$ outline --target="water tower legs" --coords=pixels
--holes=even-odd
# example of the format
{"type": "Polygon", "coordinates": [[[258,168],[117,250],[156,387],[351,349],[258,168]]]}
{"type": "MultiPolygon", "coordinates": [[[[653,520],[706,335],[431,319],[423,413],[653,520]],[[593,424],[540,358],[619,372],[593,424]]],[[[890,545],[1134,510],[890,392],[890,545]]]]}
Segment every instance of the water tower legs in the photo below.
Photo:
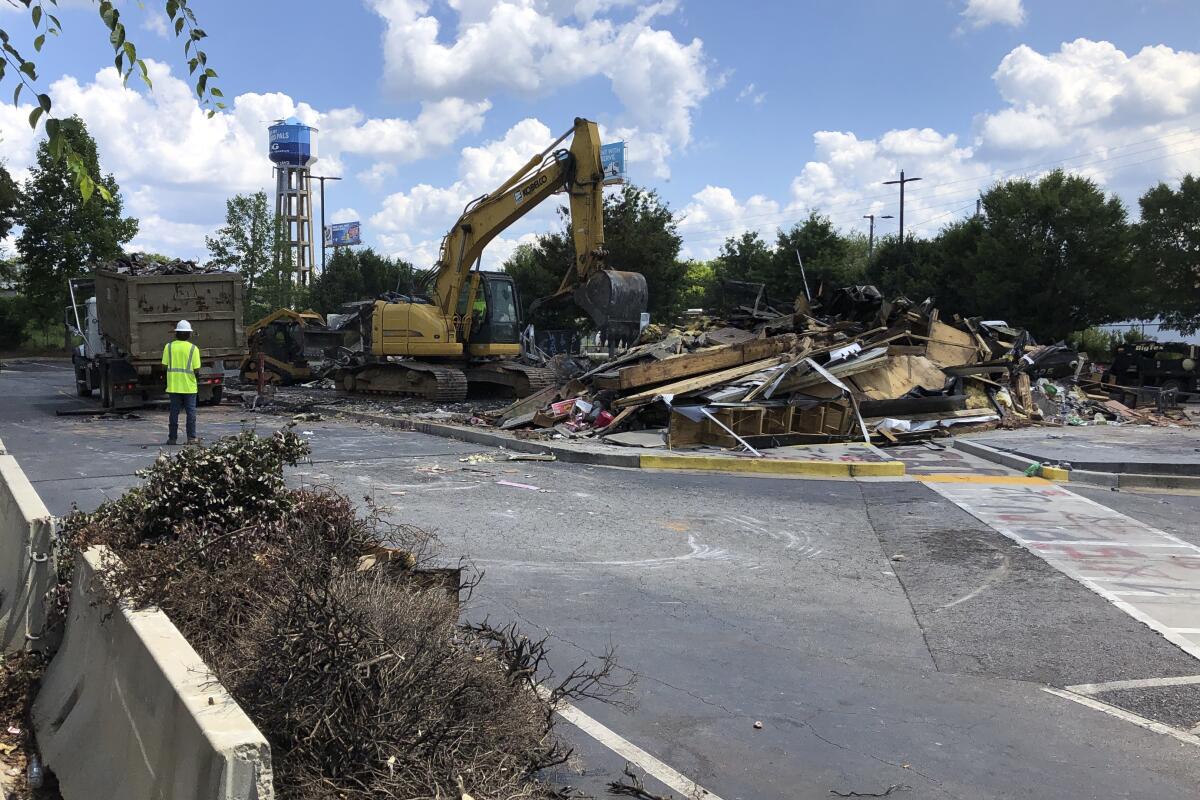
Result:
{"type": "Polygon", "coordinates": [[[276,164],[276,214],[281,223],[285,226],[284,237],[287,241],[287,252],[296,270],[296,279],[298,284],[307,286],[313,274],[314,266],[311,183],[309,167],[283,164],[276,164]]]}

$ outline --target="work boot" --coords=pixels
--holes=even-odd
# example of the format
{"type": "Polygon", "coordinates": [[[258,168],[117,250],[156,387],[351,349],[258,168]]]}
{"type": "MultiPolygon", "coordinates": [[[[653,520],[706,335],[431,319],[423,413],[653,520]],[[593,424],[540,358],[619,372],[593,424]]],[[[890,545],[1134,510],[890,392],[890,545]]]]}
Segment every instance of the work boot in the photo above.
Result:
{"type": "Polygon", "coordinates": [[[167,446],[176,446],[178,445],[178,441],[174,439],[168,439],[164,444],[167,446]]]}
{"type": "Polygon", "coordinates": [[[201,445],[203,441],[200,437],[187,438],[187,445],[201,445]]]}

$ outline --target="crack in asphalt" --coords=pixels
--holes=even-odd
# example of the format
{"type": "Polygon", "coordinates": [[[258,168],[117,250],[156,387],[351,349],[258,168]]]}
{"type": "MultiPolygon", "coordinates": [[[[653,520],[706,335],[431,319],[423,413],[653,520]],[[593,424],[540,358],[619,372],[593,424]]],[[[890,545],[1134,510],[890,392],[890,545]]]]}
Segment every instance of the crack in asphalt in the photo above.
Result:
{"type": "MultiPolygon", "coordinates": [[[[935,671],[941,671],[929,642],[927,633],[916,610],[905,583],[898,573],[893,569],[897,583],[902,591],[909,606],[913,621],[920,632],[932,666],[935,671]]],[[[879,552],[886,559],[883,540],[876,525],[871,512],[871,504],[864,491],[862,483],[856,480],[855,485],[858,489],[863,506],[866,520],[879,546],[879,552]]]]}

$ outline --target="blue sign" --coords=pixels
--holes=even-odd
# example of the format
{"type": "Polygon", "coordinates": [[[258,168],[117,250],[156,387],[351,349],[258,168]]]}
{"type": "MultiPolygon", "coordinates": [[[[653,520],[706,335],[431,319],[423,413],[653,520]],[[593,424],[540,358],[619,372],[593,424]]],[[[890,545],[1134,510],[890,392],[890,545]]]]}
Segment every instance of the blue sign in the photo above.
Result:
{"type": "Polygon", "coordinates": [[[359,221],[343,223],[336,223],[325,227],[324,238],[326,246],[341,246],[361,244],[361,225],[359,221]]]}
{"type": "Polygon", "coordinates": [[[605,184],[624,183],[626,173],[625,150],[625,141],[606,144],[601,144],[600,155],[605,184]]]}

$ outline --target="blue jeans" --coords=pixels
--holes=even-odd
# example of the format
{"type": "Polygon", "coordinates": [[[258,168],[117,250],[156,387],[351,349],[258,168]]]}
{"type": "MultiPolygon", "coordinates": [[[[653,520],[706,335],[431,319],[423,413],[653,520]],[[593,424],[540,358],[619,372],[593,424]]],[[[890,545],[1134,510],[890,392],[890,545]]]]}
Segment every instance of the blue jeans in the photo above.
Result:
{"type": "Polygon", "coordinates": [[[197,414],[197,394],[193,393],[189,394],[170,393],[169,430],[169,441],[173,442],[177,441],[179,413],[181,408],[186,411],[186,432],[188,441],[197,438],[196,428],[197,414]]]}

